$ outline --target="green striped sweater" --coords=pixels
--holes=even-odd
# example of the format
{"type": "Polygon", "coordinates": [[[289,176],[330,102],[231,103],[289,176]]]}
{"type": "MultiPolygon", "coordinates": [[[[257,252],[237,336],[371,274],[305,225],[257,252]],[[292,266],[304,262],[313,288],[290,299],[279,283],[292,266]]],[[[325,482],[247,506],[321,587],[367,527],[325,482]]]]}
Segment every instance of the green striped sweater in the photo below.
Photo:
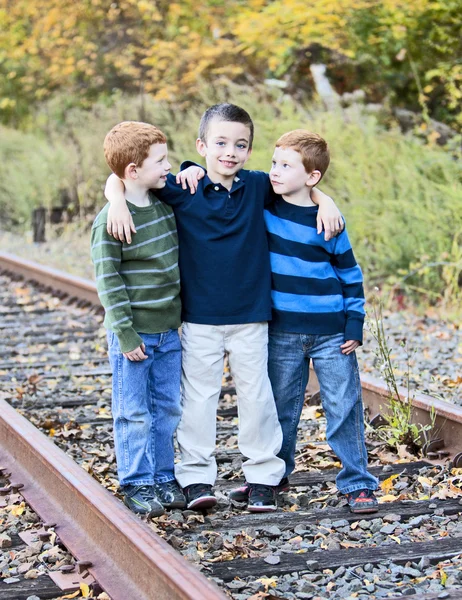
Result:
{"type": "Polygon", "coordinates": [[[169,207],[151,195],[151,206],[141,208],[127,202],[133,218],[137,232],[133,236],[131,244],[121,243],[108,234],[106,228],[109,205],[105,206],[95,219],[92,229],[91,242],[91,254],[95,269],[98,294],[105,311],[104,325],[117,335],[122,352],[128,352],[138,347],[143,342],[138,333],[158,333],[177,328],[181,325],[180,280],[178,264],[178,240],[174,214],[169,207]]]}

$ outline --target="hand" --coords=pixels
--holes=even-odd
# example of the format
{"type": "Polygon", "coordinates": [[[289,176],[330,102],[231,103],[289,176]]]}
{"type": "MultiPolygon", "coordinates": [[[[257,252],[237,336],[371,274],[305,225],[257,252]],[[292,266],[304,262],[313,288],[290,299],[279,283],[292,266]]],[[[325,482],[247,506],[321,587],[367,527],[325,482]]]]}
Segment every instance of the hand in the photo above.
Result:
{"type": "Polygon", "coordinates": [[[203,168],[195,166],[191,166],[179,172],[176,177],[176,183],[182,185],[182,189],[186,190],[189,185],[190,194],[194,194],[197,190],[199,180],[205,176],[205,172],[203,168]]]}
{"type": "Polygon", "coordinates": [[[136,233],[136,228],[135,228],[132,216],[127,206],[125,200],[122,204],[111,204],[108,211],[107,224],[107,233],[122,242],[126,241],[129,245],[132,242],[131,233],[136,233]]]}
{"type": "Polygon", "coordinates": [[[325,241],[328,241],[340,233],[344,228],[344,222],[341,214],[334,202],[330,197],[326,196],[320,203],[317,218],[317,233],[320,234],[324,228],[325,234],[325,241]]]}
{"type": "Polygon", "coordinates": [[[129,352],[123,353],[123,356],[129,360],[135,362],[142,361],[148,358],[148,357],[145,353],[145,345],[143,342],[139,347],[129,352]]]}
{"type": "Polygon", "coordinates": [[[353,352],[360,346],[360,342],[356,340],[348,340],[342,345],[341,346],[341,350],[343,354],[347,355],[352,353],[353,352]]]}

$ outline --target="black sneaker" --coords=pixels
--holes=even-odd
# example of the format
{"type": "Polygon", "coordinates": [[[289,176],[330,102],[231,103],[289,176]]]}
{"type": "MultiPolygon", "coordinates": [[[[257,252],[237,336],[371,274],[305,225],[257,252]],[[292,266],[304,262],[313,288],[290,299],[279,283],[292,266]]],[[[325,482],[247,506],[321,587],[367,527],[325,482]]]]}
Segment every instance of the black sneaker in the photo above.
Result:
{"type": "Polygon", "coordinates": [[[276,487],[260,484],[250,484],[247,509],[251,512],[268,512],[277,510],[276,487]]]}
{"type": "MultiPolygon", "coordinates": [[[[250,489],[250,483],[245,482],[242,486],[234,489],[229,493],[229,499],[234,502],[239,503],[247,503],[250,489]]],[[[290,490],[290,485],[288,477],[284,477],[280,482],[278,486],[275,486],[276,493],[286,492],[290,490]]]]}
{"type": "Polygon", "coordinates": [[[186,505],[188,509],[200,510],[212,507],[216,505],[217,501],[211,485],[199,483],[197,484],[192,484],[183,488],[186,499],[186,505]]]}
{"type": "Polygon", "coordinates": [[[154,492],[165,508],[178,508],[182,509],[186,507],[186,497],[175,479],[167,482],[159,483],[154,483],[154,492]]]}
{"type": "Polygon", "coordinates": [[[345,493],[351,513],[370,513],[377,512],[379,509],[378,501],[372,490],[366,489],[362,489],[346,494],[345,493]]]}
{"type": "Polygon", "coordinates": [[[151,517],[156,517],[165,513],[164,509],[160,501],[153,491],[152,486],[146,485],[126,485],[121,490],[123,494],[125,505],[134,513],[142,515],[147,515],[151,517]]]}

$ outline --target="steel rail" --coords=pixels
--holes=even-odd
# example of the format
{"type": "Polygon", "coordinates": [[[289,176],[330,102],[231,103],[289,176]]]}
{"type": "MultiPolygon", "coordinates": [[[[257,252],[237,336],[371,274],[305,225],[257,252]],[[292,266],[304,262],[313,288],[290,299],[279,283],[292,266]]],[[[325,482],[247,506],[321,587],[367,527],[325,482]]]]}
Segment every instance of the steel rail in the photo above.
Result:
{"type": "Polygon", "coordinates": [[[98,296],[95,283],[87,279],[70,275],[60,270],[45,266],[32,261],[15,256],[8,253],[0,252],[0,270],[22,276],[27,281],[32,281],[51,288],[59,292],[67,294],[71,298],[77,298],[89,302],[93,305],[100,306],[100,302],[98,296]]]}
{"type": "MultiPolygon", "coordinates": [[[[422,426],[432,425],[432,412],[435,416],[434,423],[434,430],[429,432],[433,439],[440,438],[444,440],[444,449],[452,455],[456,455],[462,453],[462,407],[438,399],[421,393],[412,391],[408,394],[408,390],[398,385],[398,392],[401,400],[408,401],[408,396],[412,404],[411,422],[422,426]]],[[[383,381],[363,373],[360,377],[364,405],[368,408],[371,419],[375,416],[386,414],[389,395],[388,389],[383,381]]],[[[313,394],[319,391],[319,385],[314,370],[310,369],[308,390],[313,394]]]]}
{"type": "Polygon", "coordinates": [[[90,573],[113,600],[225,600],[226,596],[211,582],[149,528],[147,524],[136,517],[118,500],[4,400],[0,400],[0,466],[8,469],[13,475],[14,483],[23,483],[20,492],[44,522],[57,523],[56,531],[61,541],[78,560],[91,562],[90,573]]]}
{"type": "MultiPolygon", "coordinates": [[[[23,276],[26,280],[34,281],[66,293],[70,296],[85,300],[94,305],[100,306],[94,282],[83,278],[71,276],[61,271],[32,262],[7,253],[0,252],[0,269],[23,276]]],[[[436,416],[435,422],[436,430],[439,436],[444,438],[445,449],[454,454],[462,452],[462,408],[421,393],[410,394],[413,408],[412,416],[413,422],[423,425],[431,424],[433,410],[436,416]]],[[[385,385],[382,381],[364,374],[361,377],[364,403],[369,409],[371,417],[383,413],[387,403],[388,391],[385,385]]],[[[318,391],[319,387],[314,371],[311,370],[309,389],[313,392],[318,391]]],[[[404,401],[407,397],[407,389],[399,388],[400,396],[404,401]]]]}

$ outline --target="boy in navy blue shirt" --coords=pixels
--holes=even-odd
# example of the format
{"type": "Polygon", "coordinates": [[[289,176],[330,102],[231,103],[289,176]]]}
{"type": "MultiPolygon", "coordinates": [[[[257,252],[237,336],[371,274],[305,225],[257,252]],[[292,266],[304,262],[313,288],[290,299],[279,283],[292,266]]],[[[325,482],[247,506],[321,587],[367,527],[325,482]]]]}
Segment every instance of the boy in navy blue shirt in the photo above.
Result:
{"type": "MultiPolygon", "coordinates": [[[[177,221],[183,314],[182,341],[182,404],[183,414],[176,434],[182,457],[174,472],[186,495],[188,508],[203,509],[217,504],[212,488],[218,472],[213,454],[216,441],[216,412],[221,386],[224,355],[228,352],[230,367],[236,385],[239,415],[239,448],[247,459],[243,464],[244,473],[249,484],[248,509],[255,512],[276,510],[275,489],[285,472],[285,463],[278,455],[281,446],[282,436],[268,374],[267,361],[268,321],[271,317],[270,266],[263,211],[271,190],[268,175],[262,172],[242,170],[251,153],[253,138],[253,123],[247,112],[234,105],[222,104],[208,108],[201,120],[197,150],[206,160],[207,174],[199,181],[195,195],[180,185],[169,175],[165,188],[158,193],[159,198],[171,205],[177,221]]],[[[129,220],[120,181],[110,176],[106,193],[119,217],[108,219],[108,231],[119,238],[129,220]]],[[[320,193],[321,200],[331,209],[331,200],[320,193]]],[[[335,207],[333,221],[337,222],[338,212],[335,207]]]]}
{"type": "MultiPolygon", "coordinates": [[[[297,428],[303,406],[311,359],[320,385],[321,396],[327,422],[327,441],[343,464],[336,481],[339,492],[346,495],[351,511],[356,513],[375,512],[379,507],[373,492],[379,483],[367,470],[367,454],[364,437],[363,409],[359,373],[355,350],[361,345],[364,316],[364,298],[362,273],[356,262],[346,230],[327,242],[317,231],[318,206],[311,200],[311,191],[327,170],[330,159],[327,143],[319,135],[302,130],[295,130],[282,136],[276,143],[270,174],[271,185],[279,198],[265,209],[265,220],[269,243],[272,283],[272,317],[269,334],[269,373],[284,439],[278,456],[287,463],[281,487],[288,484],[287,478],[294,468],[297,428]]],[[[230,497],[239,495],[236,490],[230,497]]]]}

